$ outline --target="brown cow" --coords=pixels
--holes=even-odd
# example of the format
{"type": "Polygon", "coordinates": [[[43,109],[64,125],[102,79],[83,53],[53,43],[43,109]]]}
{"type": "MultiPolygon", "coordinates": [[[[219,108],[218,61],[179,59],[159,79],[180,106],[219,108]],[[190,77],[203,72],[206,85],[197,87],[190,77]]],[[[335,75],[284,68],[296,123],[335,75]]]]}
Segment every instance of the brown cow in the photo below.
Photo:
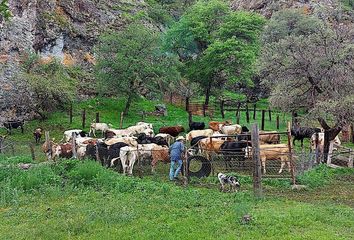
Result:
{"type": "Polygon", "coordinates": [[[54,161],[56,157],[67,158],[67,159],[72,157],[73,156],[72,145],[71,143],[64,143],[66,144],[62,144],[54,145],[52,147],[52,158],[54,161]]]}
{"type": "Polygon", "coordinates": [[[180,133],[185,131],[186,130],[182,127],[184,126],[179,125],[177,126],[172,126],[162,127],[159,129],[159,133],[164,133],[169,134],[174,137],[177,137],[180,133]]]}
{"type": "Polygon", "coordinates": [[[260,144],[279,144],[280,142],[280,135],[276,133],[278,132],[276,131],[260,131],[259,134],[260,132],[259,138],[260,144]],[[265,134],[267,135],[262,135],[265,134]],[[267,134],[268,133],[270,134],[267,134]]]}
{"type": "Polygon", "coordinates": [[[222,122],[217,121],[213,121],[209,122],[209,128],[213,130],[214,131],[219,131],[220,129],[220,125],[228,125],[232,124],[232,121],[231,120],[227,120],[222,122]]]}
{"type": "Polygon", "coordinates": [[[155,169],[158,161],[162,161],[164,163],[169,163],[170,161],[169,152],[169,148],[164,146],[154,146],[152,150],[152,163],[151,161],[152,172],[155,172],[155,169]]]}
{"type": "Polygon", "coordinates": [[[223,140],[218,138],[209,138],[211,137],[202,139],[198,142],[198,146],[201,152],[206,154],[207,158],[210,159],[211,159],[211,154],[212,152],[217,153],[219,153],[221,148],[221,145],[227,140],[223,140]]]}

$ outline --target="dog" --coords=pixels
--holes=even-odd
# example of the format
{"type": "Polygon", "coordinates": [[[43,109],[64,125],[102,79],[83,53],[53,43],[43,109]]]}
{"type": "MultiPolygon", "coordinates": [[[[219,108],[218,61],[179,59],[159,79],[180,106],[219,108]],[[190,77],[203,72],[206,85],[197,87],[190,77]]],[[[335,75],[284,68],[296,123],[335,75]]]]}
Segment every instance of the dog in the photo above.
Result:
{"type": "Polygon", "coordinates": [[[226,175],[222,173],[219,173],[218,176],[219,181],[221,186],[220,185],[220,190],[224,192],[225,190],[225,185],[230,185],[230,191],[233,190],[231,191],[237,192],[237,188],[240,188],[240,184],[237,178],[238,177],[230,176],[226,175]]]}

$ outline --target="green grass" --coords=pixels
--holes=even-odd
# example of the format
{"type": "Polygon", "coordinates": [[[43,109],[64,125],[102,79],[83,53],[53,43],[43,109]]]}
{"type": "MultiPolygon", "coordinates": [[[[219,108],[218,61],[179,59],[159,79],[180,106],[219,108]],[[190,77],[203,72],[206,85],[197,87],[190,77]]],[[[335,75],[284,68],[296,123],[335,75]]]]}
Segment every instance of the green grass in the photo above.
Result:
{"type": "MultiPolygon", "coordinates": [[[[157,182],[147,178],[141,179],[122,176],[112,171],[104,169],[95,162],[82,162],[68,160],[57,164],[43,165],[24,171],[13,167],[0,169],[1,196],[0,201],[0,239],[176,239],[176,237],[183,239],[321,239],[351,239],[354,228],[354,211],[350,206],[332,201],[313,202],[296,200],[282,196],[268,197],[259,200],[252,198],[252,191],[245,189],[242,185],[250,182],[249,178],[241,178],[241,193],[221,193],[216,186],[208,188],[202,188],[191,185],[185,188],[169,182],[157,182]],[[253,220],[247,224],[242,223],[241,219],[244,214],[251,214],[253,220]]],[[[215,184],[215,178],[209,178],[204,181],[215,184]]],[[[321,189],[317,192],[308,194],[319,194],[321,189]]]]}

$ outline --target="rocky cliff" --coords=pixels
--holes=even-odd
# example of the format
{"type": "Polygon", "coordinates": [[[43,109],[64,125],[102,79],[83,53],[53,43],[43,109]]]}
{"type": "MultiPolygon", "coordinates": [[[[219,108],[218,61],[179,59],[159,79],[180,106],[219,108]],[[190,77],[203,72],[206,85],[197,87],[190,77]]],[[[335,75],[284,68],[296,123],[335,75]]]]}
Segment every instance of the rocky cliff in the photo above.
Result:
{"type": "MultiPolygon", "coordinates": [[[[102,31],[107,28],[120,29],[132,18],[140,13],[146,13],[150,5],[143,0],[9,0],[10,9],[13,16],[9,22],[0,22],[0,124],[5,119],[12,119],[20,116],[31,117],[27,110],[23,106],[31,102],[31,95],[21,77],[20,64],[29,52],[35,52],[40,54],[44,62],[54,57],[59,59],[64,65],[79,65],[89,72],[95,62],[93,47],[102,31]]],[[[299,8],[308,13],[324,14],[336,12],[340,4],[340,0],[231,0],[231,5],[234,10],[240,10],[255,11],[269,17],[276,11],[286,8],[299,8]]],[[[172,14],[175,18],[177,8],[179,14],[193,1],[187,1],[171,0],[164,4],[161,8],[173,6],[172,14]]],[[[93,79],[82,79],[86,86],[91,85],[86,82],[93,79]]],[[[151,23],[157,25],[156,21],[151,23]]],[[[160,30],[164,29],[159,26],[160,30]]]]}

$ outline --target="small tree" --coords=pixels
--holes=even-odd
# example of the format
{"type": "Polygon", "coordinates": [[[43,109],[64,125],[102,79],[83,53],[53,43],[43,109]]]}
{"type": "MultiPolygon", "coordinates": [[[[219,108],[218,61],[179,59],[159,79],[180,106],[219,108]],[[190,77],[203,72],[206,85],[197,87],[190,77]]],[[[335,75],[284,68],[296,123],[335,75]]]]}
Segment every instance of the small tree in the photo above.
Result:
{"type": "Polygon", "coordinates": [[[132,102],[139,94],[142,89],[155,93],[160,89],[164,82],[179,78],[175,62],[175,58],[171,55],[163,53],[160,49],[161,42],[160,37],[157,33],[147,28],[143,25],[138,23],[132,23],[126,27],[122,32],[108,32],[101,36],[99,43],[96,48],[97,58],[97,63],[96,68],[97,78],[103,91],[121,95],[127,97],[124,113],[127,114],[132,102]]]}
{"type": "Polygon", "coordinates": [[[48,113],[52,112],[58,109],[62,109],[75,99],[77,82],[74,76],[72,78],[70,69],[61,64],[58,60],[54,59],[46,63],[41,62],[38,55],[34,54],[29,54],[29,55],[22,65],[24,72],[23,78],[26,82],[32,95],[32,103],[29,103],[34,111],[43,119],[47,118],[48,113]]]}
{"type": "MultiPolygon", "coordinates": [[[[308,113],[308,117],[317,118],[325,130],[329,140],[333,140],[337,134],[341,131],[342,127],[354,119],[354,53],[354,32],[349,27],[342,24],[330,26],[314,16],[309,16],[296,11],[283,11],[274,15],[267,25],[263,37],[263,43],[262,56],[260,60],[261,71],[263,82],[272,90],[270,101],[273,105],[285,111],[296,111],[303,110],[308,113]],[[326,121],[334,122],[334,127],[330,128],[326,121]]],[[[325,158],[329,148],[329,141],[325,142],[325,158]]]]}
{"type": "Polygon", "coordinates": [[[8,20],[11,16],[11,12],[9,10],[8,0],[0,0],[0,21],[1,23],[2,19],[8,20]]]}

